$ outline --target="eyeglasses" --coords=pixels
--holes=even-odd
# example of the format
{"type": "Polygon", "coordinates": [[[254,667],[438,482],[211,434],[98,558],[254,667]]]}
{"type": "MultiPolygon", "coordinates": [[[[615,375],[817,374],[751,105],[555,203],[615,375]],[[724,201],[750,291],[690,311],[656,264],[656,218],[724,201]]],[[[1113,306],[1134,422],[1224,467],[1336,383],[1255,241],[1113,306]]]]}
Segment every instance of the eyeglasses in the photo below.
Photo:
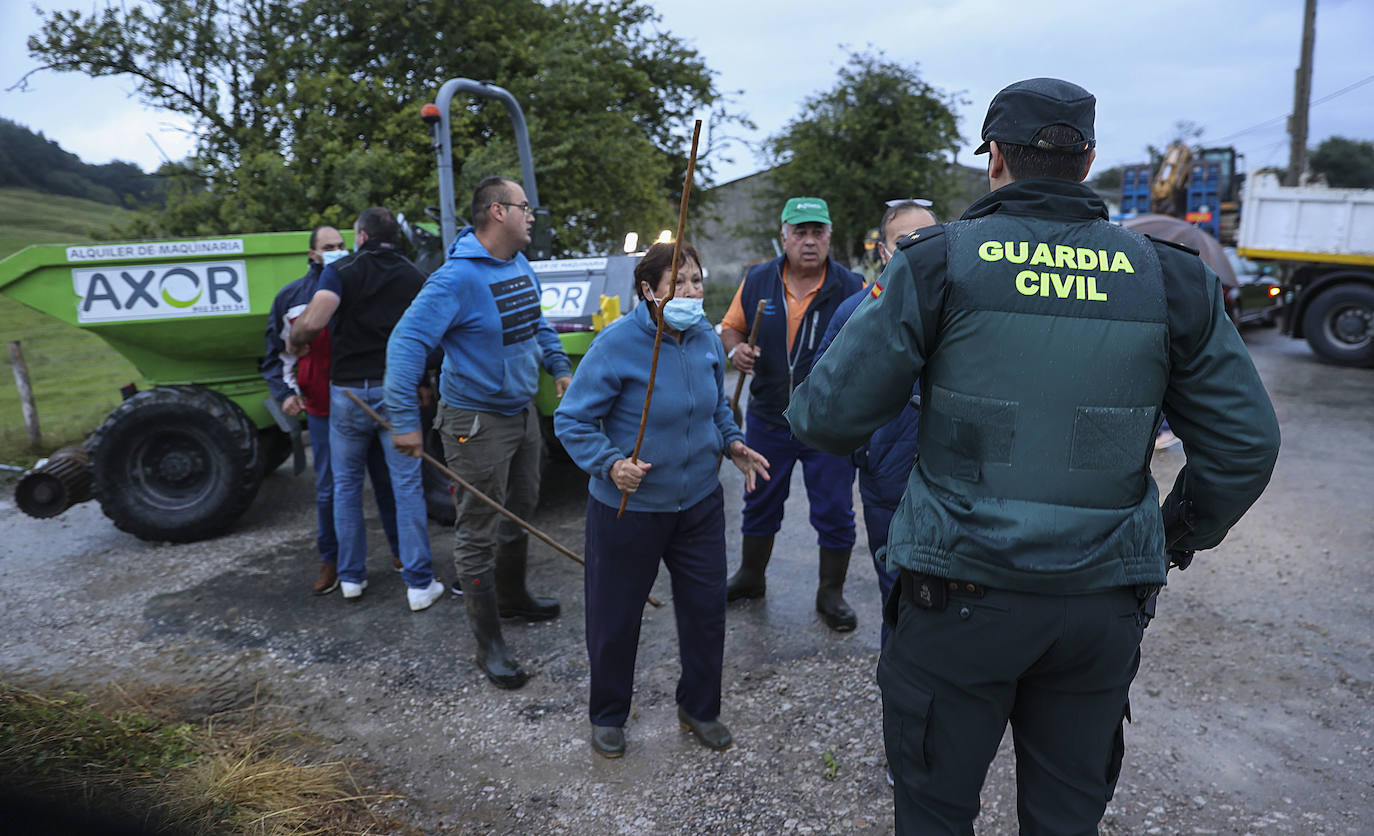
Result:
{"type": "Polygon", "coordinates": [[[528,202],[515,203],[507,202],[497,201],[493,203],[508,207],[517,207],[525,214],[530,215],[534,215],[534,210],[528,202]]]}
{"type": "Polygon", "coordinates": [[[885,202],[886,207],[891,208],[900,204],[905,204],[910,203],[918,206],[927,208],[933,206],[933,202],[931,200],[919,198],[904,198],[900,199],[892,199],[885,202]]]}

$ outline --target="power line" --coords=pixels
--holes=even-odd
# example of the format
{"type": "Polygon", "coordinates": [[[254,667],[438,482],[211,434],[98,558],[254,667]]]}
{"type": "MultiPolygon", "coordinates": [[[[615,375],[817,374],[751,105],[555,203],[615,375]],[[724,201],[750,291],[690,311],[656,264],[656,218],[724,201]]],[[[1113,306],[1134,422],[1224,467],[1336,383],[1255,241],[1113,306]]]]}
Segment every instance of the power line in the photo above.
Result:
{"type": "MultiPolygon", "coordinates": [[[[1218,139],[1214,142],[1225,142],[1260,129],[1285,121],[1290,117],[1288,113],[1257,124],[1242,130],[1218,139]]],[[[1369,83],[1374,82],[1374,75],[1371,75],[1330,94],[1311,102],[1309,107],[1324,103],[1369,83]]]]}

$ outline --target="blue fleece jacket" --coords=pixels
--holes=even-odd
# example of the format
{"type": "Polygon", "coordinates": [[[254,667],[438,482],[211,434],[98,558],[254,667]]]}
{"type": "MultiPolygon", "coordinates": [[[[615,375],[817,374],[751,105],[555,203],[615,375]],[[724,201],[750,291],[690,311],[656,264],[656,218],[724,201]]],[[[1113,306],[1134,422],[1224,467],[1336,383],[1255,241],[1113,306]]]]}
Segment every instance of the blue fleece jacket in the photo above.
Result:
{"type": "Polygon", "coordinates": [[[541,286],[523,253],[505,261],[495,258],[479,242],[472,227],[463,228],[449,249],[447,261],[430,277],[394,329],[388,344],[385,384],[387,411],[397,434],[421,429],[416,388],[422,377],[426,356],[437,344],[444,349],[439,391],[446,404],[459,408],[513,415],[525,408],[536,394],[541,366],[555,377],[571,375],[571,365],[558,337],[542,316],[540,305],[541,286]]]}
{"type": "MultiPolygon", "coordinates": [[[[744,435],[734,421],[724,392],[723,377],[725,358],[720,339],[704,318],[683,333],[680,342],[665,334],[660,347],[653,397],[640,457],[653,465],[636,492],[630,495],[627,508],[634,511],[671,512],[686,509],[706,498],[719,484],[717,466],[720,452],[744,435]]],[[[590,475],[589,493],[604,504],[618,507],[621,495],[608,474],[613,463],[632,454],[644,403],[656,330],[647,305],[641,303],[627,316],[611,324],[592,343],[555,415],[555,432],[573,461],[590,475]]]]}

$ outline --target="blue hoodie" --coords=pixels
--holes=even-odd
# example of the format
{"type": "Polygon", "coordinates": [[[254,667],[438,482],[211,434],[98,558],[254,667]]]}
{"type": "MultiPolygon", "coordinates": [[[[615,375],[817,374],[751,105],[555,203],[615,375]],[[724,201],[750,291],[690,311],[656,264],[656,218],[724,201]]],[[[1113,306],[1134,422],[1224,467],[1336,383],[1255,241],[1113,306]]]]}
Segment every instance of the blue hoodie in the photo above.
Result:
{"type": "MultiPolygon", "coordinates": [[[[630,495],[627,508],[634,511],[671,512],[687,509],[709,496],[719,485],[717,470],[720,453],[743,435],[734,420],[723,390],[724,354],[720,339],[704,318],[681,334],[681,342],[665,334],[661,344],[652,402],[640,457],[653,464],[637,491],[630,495]]],[[[613,463],[632,454],[643,408],[655,338],[655,324],[649,314],[649,306],[641,303],[627,316],[611,324],[592,343],[554,416],[556,434],[575,463],[590,475],[589,492],[597,501],[618,508],[621,495],[608,474],[613,463]]]]}
{"type": "Polygon", "coordinates": [[[503,261],[492,256],[478,240],[472,227],[463,228],[450,247],[447,260],[427,281],[394,329],[388,344],[385,383],[387,409],[396,434],[420,430],[419,408],[415,387],[421,380],[427,354],[438,344],[444,351],[439,391],[445,403],[453,407],[510,415],[517,414],[529,404],[537,391],[540,365],[555,377],[571,375],[571,364],[556,333],[543,318],[540,306],[541,286],[523,253],[503,261]]]}

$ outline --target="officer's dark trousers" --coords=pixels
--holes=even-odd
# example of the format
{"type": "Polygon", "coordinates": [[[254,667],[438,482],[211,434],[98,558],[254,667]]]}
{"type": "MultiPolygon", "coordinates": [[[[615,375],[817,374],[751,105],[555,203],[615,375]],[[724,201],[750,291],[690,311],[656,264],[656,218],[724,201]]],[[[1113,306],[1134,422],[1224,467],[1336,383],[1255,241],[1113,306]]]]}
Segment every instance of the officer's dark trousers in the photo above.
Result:
{"type": "Polygon", "coordinates": [[[670,574],[680,652],[681,672],[675,700],[695,719],[715,720],[720,712],[726,597],[726,572],[723,492],[719,486],[709,497],[680,512],[639,512],[628,510],[616,520],[617,509],[590,497],[586,516],[585,627],[591,674],[589,713],[593,725],[624,726],[630,708],[634,670],[644,606],[662,560],[670,574]]]}
{"type": "Polygon", "coordinates": [[[951,595],[944,610],[918,608],[913,597],[903,593],[897,626],[883,651],[877,673],[883,696],[885,746],[895,781],[896,834],[971,834],[979,806],[979,793],[1008,721],[1012,724],[1016,755],[1018,810],[1022,834],[1093,834],[1113,792],[1121,763],[1123,722],[1129,717],[1127,692],[1138,666],[1142,632],[1134,590],[1125,589],[1075,596],[1049,596],[991,590],[981,599],[951,595]]]}

